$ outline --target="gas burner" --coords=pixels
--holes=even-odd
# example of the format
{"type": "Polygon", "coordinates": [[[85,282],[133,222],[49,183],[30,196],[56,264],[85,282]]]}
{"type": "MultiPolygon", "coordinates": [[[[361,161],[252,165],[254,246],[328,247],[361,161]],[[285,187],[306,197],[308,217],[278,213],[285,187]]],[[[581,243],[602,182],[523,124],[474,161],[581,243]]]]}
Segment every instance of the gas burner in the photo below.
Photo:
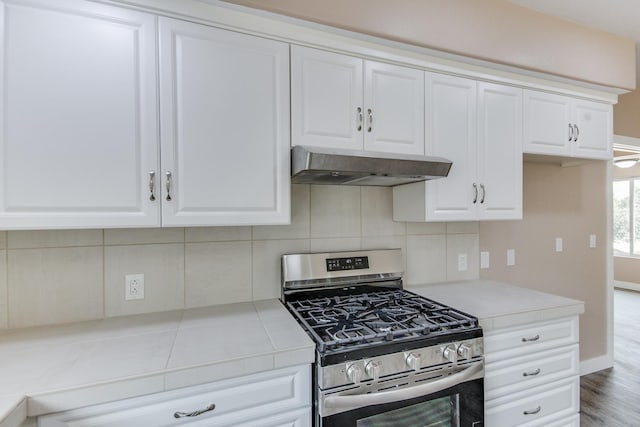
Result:
{"type": "Polygon", "coordinates": [[[458,311],[402,289],[381,289],[375,292],[356,293],[326,297],[293,300],[287,304],[314,333],[322,351],[343,349],[349,346],[370,345],[401,339],[408,339],[441,334],[451,330],[463,330],[467,327],[472,328],[478,327],[476,319],[458,311]]]}

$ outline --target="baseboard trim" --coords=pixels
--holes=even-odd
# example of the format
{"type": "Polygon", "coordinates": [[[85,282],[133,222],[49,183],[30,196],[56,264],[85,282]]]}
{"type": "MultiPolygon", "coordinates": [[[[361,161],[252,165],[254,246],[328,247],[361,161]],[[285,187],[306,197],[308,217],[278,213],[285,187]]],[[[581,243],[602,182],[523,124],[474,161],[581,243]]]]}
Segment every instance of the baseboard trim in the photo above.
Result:
{"type": "Polygon", "coordinates": [[[640,292],[640,284],[631,282],[622,281],[618,281],[614,280],[614,288],[624,289],[633,291],[640,292]]]}
{"type": "Polygon", "coordinates": [[[613,359],[607,355],[597,357],[581,361],[580,364],[580,375],[587,375],[601,370],[606,369],[613,367],[613,359]]]}

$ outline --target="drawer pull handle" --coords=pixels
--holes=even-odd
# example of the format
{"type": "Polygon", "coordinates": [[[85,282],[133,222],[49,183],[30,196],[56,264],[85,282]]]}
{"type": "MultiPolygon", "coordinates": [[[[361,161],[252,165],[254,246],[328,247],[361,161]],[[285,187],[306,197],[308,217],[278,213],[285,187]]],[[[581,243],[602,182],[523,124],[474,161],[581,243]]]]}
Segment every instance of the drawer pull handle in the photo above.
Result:
{"type": "Polygon", "coordinates": [[[215,409],[216,405],[212,403],[204,409],[198,410],[191,412],[187,412],[177,411],[174,413],[174,417],[177,418],[191,417],[195,417],[207,412],[212,411],[215,409]]]}
{"type": "Polygon", "coordinates": [[[522,342],[534,342],[539,340],[540,339],[540,335],[538,334],[534,336],[529,338],[522,338],[522,342]]]}
{"type": "Polygon", "coordinates": [[[536,409],[532,410],[527,410],[523,411],[523,415],[533,415],[538,414],[541,410],[542,409],[541,406],[538,406],[536,409]]]}
{"type": "Polygon", "coordinates": [[[523,374],[521,374],[525,377],[532,376],[536,376],[541,373],[541,369],[539,368],[534,371],[530,372],[523,372],[523,374]]]}

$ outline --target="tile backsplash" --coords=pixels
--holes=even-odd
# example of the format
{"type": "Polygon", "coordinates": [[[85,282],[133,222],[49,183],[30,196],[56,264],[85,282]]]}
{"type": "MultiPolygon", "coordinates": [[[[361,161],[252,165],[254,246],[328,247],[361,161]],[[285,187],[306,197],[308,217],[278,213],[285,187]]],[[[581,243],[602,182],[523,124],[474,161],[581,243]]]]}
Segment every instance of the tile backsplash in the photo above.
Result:
{"type": "Polygon", "coordinates": [[[379,187],[292,185],[292,221],[290,225],[276,226],[134,229],[19,231],[0,232],[0,328],[16,328],[76,321],[278,297],[280,288],[280,256],[285,253],[390,248],[402,248],[405,261],[405,282],[408,286],[434,282],[478,278],[479,239],[478,223],[406,223],[392,221],[392,189],[379,187]],[[124,275],[145,274],[145,299],[124,301],[124,275]],[[458,256],[467,253],[468,269],[462,273],[457,270],[458,256]]]}

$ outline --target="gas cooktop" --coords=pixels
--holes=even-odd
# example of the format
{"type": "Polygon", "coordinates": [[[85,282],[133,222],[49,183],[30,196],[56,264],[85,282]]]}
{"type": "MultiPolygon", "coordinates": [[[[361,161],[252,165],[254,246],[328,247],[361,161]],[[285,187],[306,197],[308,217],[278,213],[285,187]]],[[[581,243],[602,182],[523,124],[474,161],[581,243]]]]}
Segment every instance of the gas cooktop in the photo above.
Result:
{"type": "Polygon", "coordinates": [[[460,311],[402,289],[378,289],[361,292],[348,289],[330,296],[320,296],[296,299],[287,303],[289,308],[312,335],[320,352],[329,352],[335,350],[353,349],[364,346],[432,337],[478,328],[477,319],[460,311]]]}

